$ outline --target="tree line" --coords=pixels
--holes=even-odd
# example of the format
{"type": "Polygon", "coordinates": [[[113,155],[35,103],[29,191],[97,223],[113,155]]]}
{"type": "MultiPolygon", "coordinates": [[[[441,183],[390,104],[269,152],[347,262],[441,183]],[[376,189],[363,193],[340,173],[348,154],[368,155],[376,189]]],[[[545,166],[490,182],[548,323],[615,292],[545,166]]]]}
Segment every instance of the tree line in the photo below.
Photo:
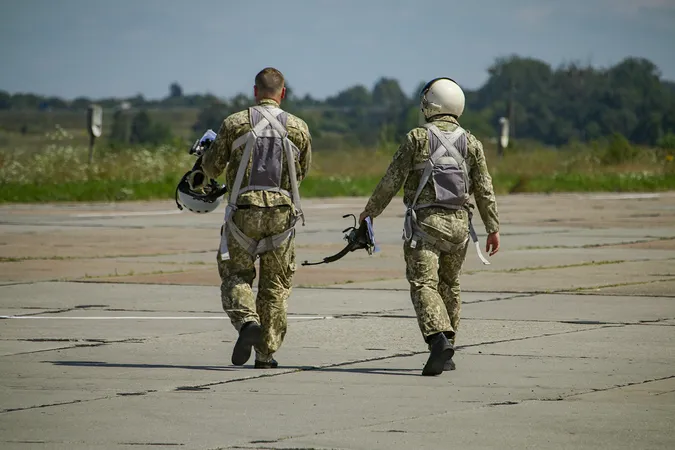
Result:
{"type": "MultiPolygon", "coordinates": [[[[576,63],[565,64],[555,68],[537,59],[512,56],[498,59],[488,68],[489,78],[478,90],[465,90],[467,101],[466,111],[461,121],[464,127],[481,137],[495,136],[499,117],[510,117],[512,135],[518,139],[529,139],[551,145],[563,145],[573,141],[591,141],[618,134],[637,144],[656,145],[675,134],[675,83],[663,79],[655,64],[644,58],[628,58],[608,68],[597,68],[576,63]]],[[[330,147],[330,142],[367,146],[397,140],[418,122],[418,90],[411,95],[404,93],[396,79],[383,77],[371,89],[362,85],[351,86],[324,100],[315,99],[311,95],[297,96],[290,85],[284,108],[306,120],[314,136],[330,147]]],[[[197,134],[208,128],[217,129],[225,116],[251,105],[252,98],[243,94],[224,99],[209,95],[185,95],[180,85],[173,82],[166,97],[158,100],[148,100],[142,97],[97,99],[96,103],[115,112],[117,121],[135,121],[136,128],[119,124],[118,129],[142,139],[146,127],[153,127],[152,140],[161,140],[162,136],[171,134],[165,124],[151,124],[142,112],[147,109],[168,108],[198,108],[200,112],[192,131],[197,134]],[[130,119],[120,109],[121,104],[136,110],[136,115],[130,119]]],[[[84,110],[93,101],[85,97],[68,101],[53,97],[47,98],[31,94],[11,94],[0,90],[0,110],[44,109],[61,110],[84,110]]]]}

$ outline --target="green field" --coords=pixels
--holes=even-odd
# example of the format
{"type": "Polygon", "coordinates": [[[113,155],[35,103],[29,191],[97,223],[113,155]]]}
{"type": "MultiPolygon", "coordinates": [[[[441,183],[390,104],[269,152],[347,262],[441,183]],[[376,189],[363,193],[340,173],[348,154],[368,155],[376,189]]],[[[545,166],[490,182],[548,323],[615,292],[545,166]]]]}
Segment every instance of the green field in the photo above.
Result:
{"type": "MultiPolygon", "coordinates": [[[[94,164],[88,165],[88,151],[85,134],[58,129],[45,135],[24,136],[5,133],[4,147],[0,152],[0,202],[93,201],[115,201],[172,198],[179,178],[192,166],[194,159],[187,154],[187,141],[151,148],[136,147],[113,150],[103,145],[96,149],[94,164]]],[[[493,145],[486,141],[486,154],[496,192],[500,194],[520,192],[653,191],[675,190],[675,164],[672,153],[662,150],[635,147],[618,138],[600,145],[573,145],[558,149],[530,145],[509,149],[502,158],[498,158],[493,145]]],[[[308,197],[365,196],[370,194],[384,172],[396,148],[394,143],[376,148],[358,148],[346,151],[322,151],[315,146],[311,175],[301,184],[301,194],[308,197]]]]}

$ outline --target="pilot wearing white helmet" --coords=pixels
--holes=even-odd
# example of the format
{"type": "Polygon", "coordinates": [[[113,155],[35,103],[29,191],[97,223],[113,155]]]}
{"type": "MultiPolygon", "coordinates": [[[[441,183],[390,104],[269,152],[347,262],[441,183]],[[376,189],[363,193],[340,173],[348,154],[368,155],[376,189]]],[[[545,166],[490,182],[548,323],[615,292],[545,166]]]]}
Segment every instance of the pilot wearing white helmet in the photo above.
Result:
{"type": "Polygon", "coordinates": [[[459,276],[470,241],[474,243],[483,264],[490,264],[482,255],[471,221],[473,205],[469,202],[472,194],[487,232],[486,250],[491,257],[499,250],[499,222],[496,201],[481,142],[460,126],[458,120],[464,112],[465,96],[459,85],[451,78],[437,78],[426,84],[420,94],[420,126],[410,131],[404,139],[385,174],[373,193],[360,217],[361,221],[379,216],[403,186],[406,211],[403,236],[407,278],[421,333],[431,352],[421,374],[431,376],[455,369],[454,346],[460,319],[460,289],[459,276]]]}

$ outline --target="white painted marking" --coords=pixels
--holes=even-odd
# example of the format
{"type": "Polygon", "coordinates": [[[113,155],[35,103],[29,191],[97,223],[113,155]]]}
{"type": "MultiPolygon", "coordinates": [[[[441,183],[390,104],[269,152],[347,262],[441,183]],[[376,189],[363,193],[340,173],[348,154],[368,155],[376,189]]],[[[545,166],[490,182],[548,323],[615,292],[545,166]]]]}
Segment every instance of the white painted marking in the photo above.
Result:
{"type": "Polygon", "coordinates": [[[349,208],[353,208],[356,206],[352,204],[317,204],[315,205],[308,205],[302,208],[305,209],[324,209],[349,208]]]}
{"type": "MultiPolygon", "coordinates": [[[[228,316],[19,316],[15,316],[0,316],[0,319],[17,319],[26,320],[30,319],[43,320],[229,320],[228,316]]],[[[287,319],[302,320],[324,320],[333,319],[333,316],[295,316],[289,315],[287,319]]]]}
{"type": "Polygon", "coordinates": [[[72,215],[73,217],[80,218],[95,218],[116,217],[149,216],[169,215],[178,214],[182,214],[182,211],[178,210],[167,210],[165,211],[143,211],[133,212],[129,211],[125,212],[118,212],[96,213],[81,213],[72,215]]]}
{"type": "Polygon", "coordinates": [[[599,200],[618,200],[641,199],[648,199],[659,198],[662,196],[657,193],[636,193],[632,194],[612,194],[596,195],[590,196],[590,199],[599,200]]]}

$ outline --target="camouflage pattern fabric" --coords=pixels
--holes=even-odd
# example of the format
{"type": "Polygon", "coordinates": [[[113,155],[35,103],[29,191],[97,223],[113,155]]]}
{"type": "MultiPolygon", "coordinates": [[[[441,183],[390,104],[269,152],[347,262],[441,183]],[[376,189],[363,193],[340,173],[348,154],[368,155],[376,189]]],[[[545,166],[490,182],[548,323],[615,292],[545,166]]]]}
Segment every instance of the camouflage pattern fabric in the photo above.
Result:
{"type": "MultiPolygon", "coordinates": [[[[246,322],[251,321],[259,323],[262,329],[262,343],[256,347],[256,361],[269,361],[282,344],[287,328],[287,300],[291,293],[293,276],[296,269],[294,235],[286,240],[283,245],[272,251],[260,255],[260,273],[257,296],[253,294],[252,286],[256,276],[255,259],[227,232],[228,245],[230,256],[230,260],[223,260],[219,252],[217,257],[219,274],[221,278],[221,295],[222,305],[237,330],[246,322]]],[[[246,209],[238,209],[233,216],[233,221],[246,235],[257,240],[283,232],[290,226],[292,218],[292,209],[284,206],[272,208],[252,206],[246,209]]]]}
{"type": "MultiPolygon", "coordinates": [[[[216,179],[225,169],[226,173],[226,183],[229,192],[231,192],[244,149],[243,145],[235,150],[231,148],[234,141],[251,130],[251,121],[248,109],[228,116],[224,121],[218,132],[215,140],[202,158],[202,169],[209,178],[216,179]]],[[[298,183],[307,176],[311,163],[311,136],[305,121],[288,113],[287,126],[290,140],[296,145],[300,152],[296,167],[298,183]]],[[[292,205],[292,200],[286,196],[277,192],[261,191],[251,191],[240,194],[237,205],[250,205],[266,207],[285,205],[292,205]]],[[[290,192],[291,188],[287,170],[283,170],[282,175],[282,188],[290,192]]],[[[247,186],[249,181],[251,166],[250,162],[241,186],[247,186]]],[[[264,99],[258,104],[279,107],[278,103],[269,99],[264,99]]],[[[288,167],[284,156],[282,167],[288,167]]]]}
{"type": "Polygon", "coordinates": [[[460,320],[460,312],[461,308],[459,275],[465,258],[468,246],[468,214],[465,210],[450,211],[440,208],[430,208],[421,210],[418,216],[419,222],[424,231],[435,237],[458,245],[457,252],[442,252],[437,248],[423,241],[418,241],[415,248],[411,248],[408,242],[404,242],[404,256],[406,263],[406,277],[410,285],[411,299],[417,316],[420,329],[424,338],[439,332],[444,331],[453,345],[460,320]]]}
{"type": "MultiPolygon", "coordinates": [[[[439,332],[445,332],[449,339],[454,344],[459,323],[461,306],[459,277],[466,254],[468,243],[453,252],[443,252],[426,242],[418,241],[416,248],[411,248],[408,242],[404,243],[404,255],[406,263],[406,277],[410,285],[411,299],[416,312],[420,329],[424,338],[439,332]]],[[[385,209],[399,190],[404,187],[404,203],[411,204],[421,178],[422,170],[412,170],[415,165],[425,162],[430,157],[427,128],[419,127],[410,131],[394,156],[390,166],[366,205],[365,212],[374,219],[385,209]]],[[[499,232],[499,222],[495,196],[481,142],[467,132],[468,151],[467,162],[471,184],[470,191],[474,196],[478,210],[488,233],[499,232]]],[[[467,240],[469,219],[467,210],[454,210],[433,207],[417,210],[418,225],[428,234],[451,243],[460,244],[467,240]]],[[[440,116],[431,120],[441,131],[454,131],[459,124],[452,116],[440,116]]],[[[418,204],[433,203],[436,197],[431,178],[420,194],[418,204]]]]}
{"type": "MultiPolygon", "coordinates": [[[[287,330],[286,311],[295,269],[295,247],[293,234],[279,249],[259,255],[260,271],[257,297],[253,295],[252,286],[256,277],[255,260],[228,232],[227,238],[230,260],[223,260],[219,252],[217,256],[219,273],[221,278],[221,298],[223,307],[237,330],[247,321],[254,321],[260,324],[262,329],[262,342],[256,349],[256,359],[265,362],[270,361],[274,352],[280,348],[287,330]]],[[[233,215],[233,222],[250,238],[258,240],[283,232],[290,227],[292,218],[292,199],[278,192],[262,191],[250,191],[240,194],[237,203],[239,208],[233,215]]],[[[208,177],[215,179],[226,170],[226,185],[231,192],[244,149],[244,145],[235,149],[231,148],[234,141],[251,130],[249,109],[228,116],[223,122],[213,143],[202,158],[202,169],[208,177]]],[[[299,149],[299,157],[295,167],[299,183],[307,176],[311,163],[311,136],[305,121],[288,113],[287,123],[288,137],[299,149]]],[[[281,188],[291,191],[288,170],[283,170],[281,188]]],[[[265,98],[257,104],[279,107],[279,103],[265,98]]],[[[248,185],[251,167],[250,161],[241,186],[248,185]]],[[[288,167],[284,157],[281,167],[288,167]]]]}
{"type": "MultiPolygon", "coordinates": [[[[426,162],[429,158],[428,132],[426,128],[419,127],[410,131],[396,153],[385,175],[376,188],[366,206],[365,211],[373,218],[381,214],[402,186],[404,190],[404,203],[408,205],[412,202],[422,174],[421,170],[411,171],[415,165],[426,162]]],[[[468,156],[466,160],[469,170],[469,176],[471,183],[470,193],[474,196],[479,213],[488,233],[497,232],[499,227],[498,213],[491,178],[489,174],[481,142],[474,136],[468,133],[468,156]]],[[[441,131],[454,131],[458,126],[458,121],[451,116],[441,116],[431,120],[441,131]]],[[[435,202],[435,191],[430,181],[423,190],[418,200],[417,204],[426,204],[435,202]]]]}

